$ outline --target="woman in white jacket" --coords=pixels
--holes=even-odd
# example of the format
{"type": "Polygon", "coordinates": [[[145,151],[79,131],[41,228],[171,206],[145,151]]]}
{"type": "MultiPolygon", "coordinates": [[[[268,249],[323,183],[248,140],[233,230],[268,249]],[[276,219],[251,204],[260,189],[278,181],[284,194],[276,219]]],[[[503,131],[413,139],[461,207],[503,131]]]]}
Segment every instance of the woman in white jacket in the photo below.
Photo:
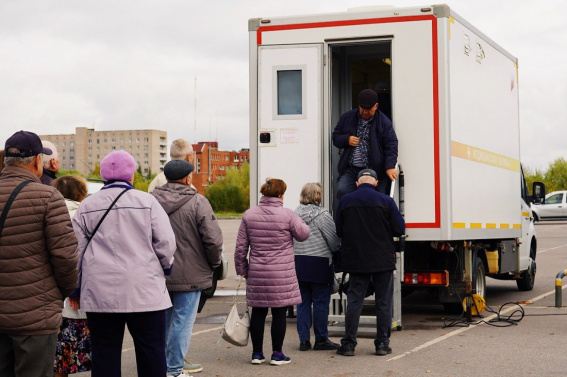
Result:
{"type": "MultiPolygon", "coordinates": [[[[90,333],[87,324],[87,319],[86,314],[79,310],[79,300],[76,298],[72,299],[66,298],[64,303],[63,316],[63,320],[58,337],[54,366],[54,377],[65,377],[73,373],[85,372],[91,370],[91,348],[90,333]]],[[[69,175],[57,178],[50,184],[63,194],[69,213],[70,217],[73,218],[80,204],[86,197],[88,192],[86,180],[76,176],[69,175]]]]}

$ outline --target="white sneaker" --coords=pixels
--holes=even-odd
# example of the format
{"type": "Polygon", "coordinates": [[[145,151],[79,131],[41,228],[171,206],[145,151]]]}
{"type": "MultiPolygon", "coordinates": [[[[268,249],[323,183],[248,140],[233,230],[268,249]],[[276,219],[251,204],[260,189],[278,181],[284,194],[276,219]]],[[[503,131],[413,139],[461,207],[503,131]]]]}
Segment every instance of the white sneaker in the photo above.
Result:
{"type": "Polygon", "coordinates": [[[167,375],[167,377],[193,377],[190,373],[186,371],[182,371],[180,374],[173,376],[175,375],[167,375]]]}

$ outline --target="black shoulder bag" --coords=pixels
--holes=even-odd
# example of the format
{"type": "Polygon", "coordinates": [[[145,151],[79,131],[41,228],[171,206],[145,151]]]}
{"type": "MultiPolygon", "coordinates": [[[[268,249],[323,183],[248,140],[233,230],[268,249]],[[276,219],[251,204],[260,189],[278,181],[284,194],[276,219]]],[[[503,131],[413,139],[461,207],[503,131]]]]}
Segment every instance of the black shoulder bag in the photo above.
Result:
{"type": "Polygon", "coordinates": [[[24,187],[28,184],[32,182],[32,181],[27,180],[22,182],[21,182],[14,190],[11,194],[4,207],[1,215],[0,216],[0,237],[3,230],[5,221],[7,217],[10,208],[12,204],[16,197],[24,187]]]}

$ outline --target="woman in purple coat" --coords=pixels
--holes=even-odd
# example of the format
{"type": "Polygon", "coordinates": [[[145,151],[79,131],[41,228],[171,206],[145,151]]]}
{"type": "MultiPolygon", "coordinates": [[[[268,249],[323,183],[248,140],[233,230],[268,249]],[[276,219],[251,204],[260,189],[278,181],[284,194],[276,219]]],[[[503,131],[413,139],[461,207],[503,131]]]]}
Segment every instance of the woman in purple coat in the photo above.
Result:
{"type": "Polygon", "coordinates": [[[263,340],[265,320],[270,307],[272,315],[271,335],[273,351],[270,364],[279,365],[290,363],[290,358],[281,353],[286,330],[286,307],[301,303],[301,297],[295,270],[293,240],[304,241],[309,237],[309,228],[300,217],[291,210],[283,207],[283,197],[287,187],[284,181],[279,179],[267,179],[260,189],[262,197],[258,206],[250,209],[244,213],[237,237],[235,253],[235,266],[237,274],[247,278],[247,305],[252,307],[250,330],[253,348],[251,364],[262,364],[265,360],[263,353],[263,340]]]}

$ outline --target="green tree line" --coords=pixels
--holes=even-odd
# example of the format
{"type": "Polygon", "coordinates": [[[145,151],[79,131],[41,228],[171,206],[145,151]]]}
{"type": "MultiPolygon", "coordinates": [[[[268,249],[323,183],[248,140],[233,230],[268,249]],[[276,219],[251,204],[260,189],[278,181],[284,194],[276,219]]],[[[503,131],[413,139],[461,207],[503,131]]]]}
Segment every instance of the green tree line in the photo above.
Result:
{"type": "MultiPolygon", "coordinates": [[[[143,191],[147,192],[149,185],[153,179],[158,174],[153,174],[150,168],[147,174],[144,175],[141,170],[141,167],[138,167],[137,171],[135,172],[133,184],[134,188],[143,191]]],[[[82,174],[75,170],[60,170],[57,176],[74,175],[89,179],[93,179],[102,180],[100,173],[100,165],[96,164],[94,168],[86,177],[82,174]]]]}
{"type": "Polygon", "coordinates": [[[563,158],[557,158],[550,164],[545,172],[538,169],[531,169],[525,166],[524,169],[525,178],[529,189],[531,190],[533,182],[543,182],[546,186],[546,192],[549,192],[567,189],[567,161],[563,158]]]}

